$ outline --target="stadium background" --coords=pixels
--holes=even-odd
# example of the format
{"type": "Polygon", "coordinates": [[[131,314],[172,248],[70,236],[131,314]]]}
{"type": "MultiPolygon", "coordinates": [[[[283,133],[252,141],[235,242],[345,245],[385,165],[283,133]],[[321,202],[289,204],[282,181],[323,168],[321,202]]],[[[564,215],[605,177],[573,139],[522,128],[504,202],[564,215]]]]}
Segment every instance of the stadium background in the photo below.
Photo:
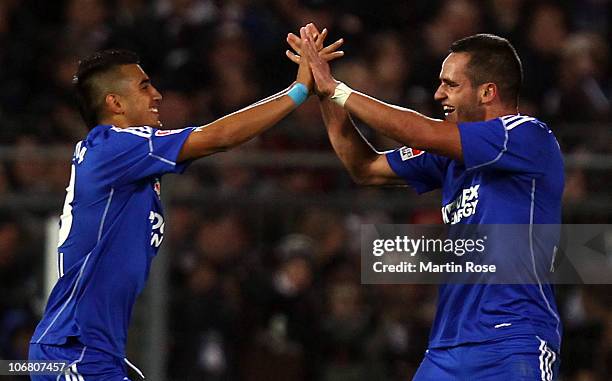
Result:
{"type": "MultiPolygon", "coordinates": [[[[515,0],[451,1],[145,0],[1,0],[0,15],[0,359],[26,358],[27,342],[43,308],[45,229],[47,218],[60,215],[74,143],[86,134],[69,88],[78,58],[104,47],[123,47],[139,52],[145,68],[164,97],[161,113],[165,126],[177,128],[207,122],[286,87],[294,78],[296,68],[284,56],[286,34],[309,21],[330,28],[330,41],[344,36],[346,57],[333,64],[335,73],[355,88],[379,98],[440,117],[440,109],[432,100],[441,62],[452,40],[478,32],[493,32],[509,38],[517,47],[526,71],[521,111],[548,122],[560,140],[567,164],[564,216],[565,223],[612,223],[612,153],[610,36],[611,2],[602,0],[544,2],[515,0]]],[[[167,177],[163,185],[168,225],[162,251],[156,259],[147,290],[136,307],[127,356],[153,380],[408,380],[422,357],[435,307],[435,287],[407,285],[362,286],[359,279],[358,228],[364,222],[439,223],[439,194],[417,197],[412,190],[360,188],[353,184],[331,151],[315,100],[311,99],[282,123],[241,148],[196,162],[184,176],[167,177]]],[[[559,305],[565,325],[562,371],[563,381],[612,380],[612,295],[610,286],[557,286],[559,305]]],[[[379,149],[399,146],[392,141],[363,130],[379,149]]]]}

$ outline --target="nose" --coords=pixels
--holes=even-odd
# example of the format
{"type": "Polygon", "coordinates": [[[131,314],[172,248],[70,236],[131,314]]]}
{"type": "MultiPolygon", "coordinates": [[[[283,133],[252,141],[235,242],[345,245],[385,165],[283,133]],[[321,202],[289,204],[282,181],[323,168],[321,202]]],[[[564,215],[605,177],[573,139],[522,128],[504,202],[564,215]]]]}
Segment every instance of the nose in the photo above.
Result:
{"type": "Polygon", "coordinates": [[[441,101],[447,98],[447,96],[442,87],[442,84],[440,84],[436,91],[434,95],[434,100],[439,101],[441,101]]]}
{"type": "Polygon", "coordinates": [[[154,101],[161,101],[163,97],[162,96],[161,94],[155,87],[151,86],[152,90],[152,94],[154,101]]]}

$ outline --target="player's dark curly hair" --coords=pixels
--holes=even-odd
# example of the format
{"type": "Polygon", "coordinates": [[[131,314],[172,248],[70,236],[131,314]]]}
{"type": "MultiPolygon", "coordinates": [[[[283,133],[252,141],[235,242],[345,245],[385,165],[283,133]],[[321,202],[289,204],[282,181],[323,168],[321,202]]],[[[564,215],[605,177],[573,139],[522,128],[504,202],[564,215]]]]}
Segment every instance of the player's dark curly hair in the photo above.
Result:
{"type": "Polygon", "coordinates": [[[102,89],[100,81],[104,75],[111,72],[121,65],[134,64],[139,64],[140,60],[138,56],[133,52],[125,50],[104,50],[106,51],[97,52],[79,61],[77,72],[73,79],[73,83],[75,88],[80,112],[88,128],[92,130],[99,122],[104,104],[104,99],[106,95],[100,90],[102,89]]]}
{"type": "Polygon", "coordinates": [[[491,34],[477,34],[456,41],[450,46],[450,53],[468,53],[470,57],[467,74],[474,87],[489,82],[497,84],[502,102],[515,106],[518,105],[519,95],[523,80],[523,71],[520,59],[515,49],[507,39],[491,34]]]}

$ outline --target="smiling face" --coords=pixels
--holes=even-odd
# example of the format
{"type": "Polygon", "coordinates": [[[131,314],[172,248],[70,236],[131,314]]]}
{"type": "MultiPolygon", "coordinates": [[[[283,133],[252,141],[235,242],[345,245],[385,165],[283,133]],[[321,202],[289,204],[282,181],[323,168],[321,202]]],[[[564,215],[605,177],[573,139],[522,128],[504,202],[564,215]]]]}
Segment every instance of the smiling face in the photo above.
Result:
{"type": "Polygon", "coordinates": [[[447,56],[442,65],[440,76],[440,84],[434,96],[435,100],[442,104],[444,111],[445,119],[454,123],[463,122],[483,121],[485,118],[485,109],[480,101],[478,93],[478,86],[474,86],[470,80],[467,72],[470,56],[468,53],[452,53],[447,56]]]}
{"type": "Polygon", "coordinates": [[[119,86],[117,86],[117,100],[121,108],[120,110],[126,123],[130,126],[145,126],[162,127],[159,117],[159,108],[162,98],[161,94],[157,90],[151,83],[149,78],[139,65],[133,64],[123,65],[119,68],[121,75],[119,86]]]}

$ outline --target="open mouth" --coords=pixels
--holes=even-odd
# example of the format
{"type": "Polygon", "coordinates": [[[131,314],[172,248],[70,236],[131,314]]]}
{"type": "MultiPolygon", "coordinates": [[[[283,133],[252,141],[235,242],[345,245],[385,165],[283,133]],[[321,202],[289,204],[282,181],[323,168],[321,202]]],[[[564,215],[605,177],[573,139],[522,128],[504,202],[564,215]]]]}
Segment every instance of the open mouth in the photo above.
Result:
{"type": "Polygon", "coordinates": [[[444,105],[443,107],[444,115],[447,117],[455,111],[455,107],[447,105],[444,105]]]}
{"type": "Polygon", "coordinates": [[[157,107],[150,107],[149,110],[150,111],[156,114],[159,114],[159,111],[157,107]]]}

